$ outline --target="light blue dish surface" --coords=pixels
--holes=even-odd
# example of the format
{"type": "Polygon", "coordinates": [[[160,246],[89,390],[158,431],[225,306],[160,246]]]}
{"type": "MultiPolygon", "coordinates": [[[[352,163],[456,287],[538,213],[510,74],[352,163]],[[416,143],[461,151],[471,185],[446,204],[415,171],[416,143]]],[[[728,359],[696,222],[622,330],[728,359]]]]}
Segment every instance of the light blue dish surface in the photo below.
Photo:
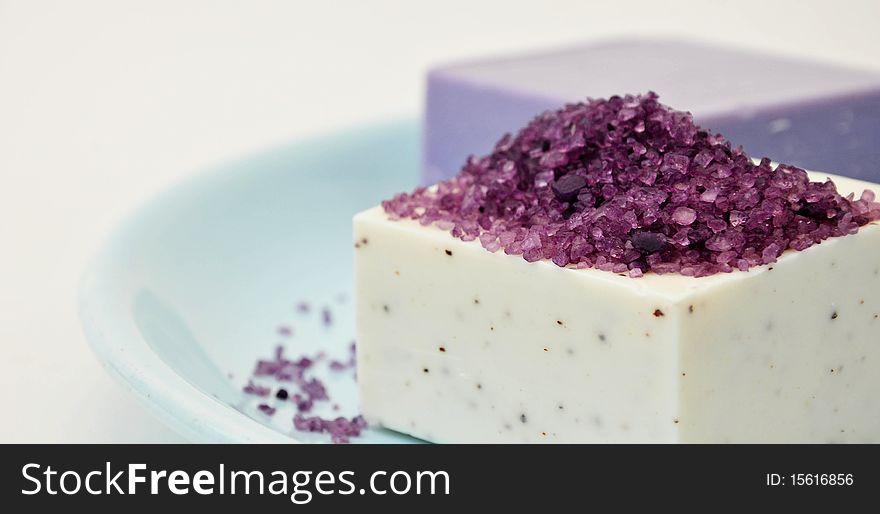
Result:
{"type": "MultiPolygon", "coordinates": [[[[190,440],[205,442],[320,442],[327,437],[293,431],[291,419],[296,409],[288,401],[271,417],[256,411],[257,400],[240,392],[258,358],[270,357],[276,345],[283,342],[290,357],[324,351],[333,356],[346,357],[354,332],[351,215],[418,183],[418,123],[410,121],[369,127],[298,143],[228,164],[191,180],[157,197],[126,221],[106,243],[83,277],[80,294],[80,315],[91,346],[107,369],[157,412],[163,420],[190,440]],[[324,326],[318,313],[299,314],[295,307],[300,300],[331,308],[334,320],[331,327],[324,326]],[[293,327],[294,337],[285,338],[276,333],[280,324],[293,327]]],[[[357,391],[351,372],[322,372],[338,409],[333,415],[357,414],[357,391]]],[[[353,442],[411,442],[416,440],[386,430],[371,430],[353,442]]]]}

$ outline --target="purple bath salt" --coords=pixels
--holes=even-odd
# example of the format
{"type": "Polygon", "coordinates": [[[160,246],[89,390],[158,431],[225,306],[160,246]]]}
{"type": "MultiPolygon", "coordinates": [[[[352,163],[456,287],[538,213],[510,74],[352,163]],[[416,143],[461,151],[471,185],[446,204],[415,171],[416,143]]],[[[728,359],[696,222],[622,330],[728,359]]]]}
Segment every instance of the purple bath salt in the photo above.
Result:
{"type": "Polygon", "coordinates": [[[295,360],[290,360],[284,357],[282,346],[277,346],[274,358],[270,360],[259,360],[256,365],[254,372],[254,376],[259,377],[265,377],[270,376],[282,381],[291,381],[299,383],[304,381],[304,372],[313,365],[313,361],[307,357],[302,357],[295,360]]]}
{"type": "Polygon", "coordinates": [[[276,411],[276,408],[271,406],[267,404],[259,404],[258,406],[258,410],[263,413],[269,416],[273,416],[276,411]]]}
{"type": "MultiPolygon", "coordinates": [[[[683,41],[659,39],[621,40],[440,67],[429,72],[426,111],[423,184],[432,184],[456,175],[467,156],[490,153],[499,135],[524,124],[543,111],[589,97],[598,98],[626,92],[657,91],[669,106],[692,111],[698,124],[743,146],[747,152],[813,170],[821,170],[880,183],[880,73],[732,48],[683,41]]],[[[563,154],[553,153],[544,156],[548,166],[563,154]]]]}
{"type": "Polygon", "coordinates": [[[292,398],[293,403],[295,404],[299,412],[309,412],[313,408],[314,404],[313,400],[309,397],[299,394],[295,394],[292,398]]]}
{"type": "Polygon", "coordinates": [[[734,147],[723,136],[696,125],[690,113],[674,110],[660,103],[654,92],[639,96],[619,96],[573,104],[541,114],[515,135],[503,135],[489,155],[468,159],[458,175],[431,188],[422,187],[382,203],[392,219],[408,218],[449,228],[452,235],[465,241],[477,240],[489,251],[500,249],[531,262],[546,259],[560,266],[593,267],[638,278],[647,272],[674,273],[698,277],[771,263],[786,249],[803,250],[827,238],[854,234],[860,226],[880,218],[880,207],[869,190],[857,197],[841,197],[832,181],[811,183],[805,170],[785,163],[773,168],[766,158],[756,165],[740,146],[734,147]]]}
{"type": "MultiPolygon", "coordinates": [[[[327,360],[323,351],[310,356],[306,355],[295,358],[286,358],[284,347],[279,345],[275,349],[272,358],[258,360],[252,373],[253,377],[264,379],[273,379],[285,384],[292,389],[278,388],[274,397],[280,401],[272,405],[265,403],[257,404],[257,410],[268,416],[273,416],[286,401],[290,401],[295,407],[297,412],[293,417],[294,428],[301,431],[317,432],[329,434],[333,443],[348,443],[352,437],[359,436],[366,427],[365,419],[359,415],[351,418],[339,417],[327,418],[313,414],[317,402],[330,402],[332,393],[321,380],[312,376],[318,363],[327,360]]],[[[329,360],[326,367],[336,372],[354,368],[355,343],[353,341],[348,348],[349,360],[345,362],[335,359],[329,360]]],[[[252,378],[242,390],[247,394],[263,397],[268,397],[273,389],[257,384],[252,378]]],[[[340,410],[339,404],[334,403],[330,406],[333,411],[340,410]]]]}
{"type": "Polygon", "coordinates": [[[341,371],[347,369],[347,364],[341,361],[337,360],[332,360],[329,364],[330,369],[334,371],[341,371]]]}
{"type": "Polygon", "coordinates": [[[266,397],[271,393],[271,389],[268,387],[262,386],[253,382],[252,380],[249,380],[247,384],[243,388],[243,392],[247,394],[262,397],[266,397]]]}
{"type": "Polygon", "coordinates": [[[320,380],[314,378],[304,382],[300,385],[301,389],[307,396],[313,400],[327,400],[328,398],[325,386],[320,380]]]}
{"type": "Polygon", "coordinates": [[[309,432],[330,433],[332,442],[337,443],[349,443],[351,437],[360,435],[367,425],[363,417],[359,416],[349,419],[342,417],[338,417],[331,420],[315,416],[311,417],[307,417],[300,414],[296,414],[293,419],[294,426],[297,430],[309,432]]]}

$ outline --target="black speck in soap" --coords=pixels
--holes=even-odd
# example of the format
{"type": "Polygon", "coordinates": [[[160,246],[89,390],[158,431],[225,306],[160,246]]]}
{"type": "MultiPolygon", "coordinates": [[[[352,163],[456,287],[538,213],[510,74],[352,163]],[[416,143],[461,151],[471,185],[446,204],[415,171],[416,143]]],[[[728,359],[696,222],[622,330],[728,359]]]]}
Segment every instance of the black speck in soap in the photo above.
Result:
{"type": "Polygon", "coordinates": [[[564,406],[561,404],[560,404],[557,406],[559,410],[564,410],[564,406]]]}
{"type": "Polygon", "coordinates": [[[563,326],[563,322],[560,320],[556,320],[556,322],[559,326],[563,326]]]}
{"type": "Polygon", "coordinates": [[[527,421],[527,419],[526,414],[522,413],[520,417],[520,421],[523,423],[526,423],[527,421]]]}
{"type": "Polygon", "coordinates": [[[689,305],[688,310],[689,313],[693,313],[694,311],[694,307],[693,305],[689,305]]]}
{"type": "Polygon", "coordinates": [[[429,369],[427,368],[423,368],[423,372],[425,373],[429,373],[429,369]]]}
{"type": "Polygon", "coordinates": [[[839,312],[835,311],[831,314],[831,320],[836,320],[838,317],[838,313],[839,312]]]}
{"type": "Polygon", "coordinates": [[[600,333],[598,336],[599,340],[604,343],[605,341],[606,343],[606,337],[605,335],[600,333]]]}
{"type": "Polygon", "coordinates": [[[654,316],[656,317],[660,317],[664,316],[664,313],[659,309],[655,309],[653,313],[654,316]]]}
{"type": "Polygon", "coordinates": [[[446,352],[446,348],[442,346],[441,346],[438,348],[440,352],[444,353],[446,352]]]}
{"type": "Polygon", "coordinates": [[[476,387],[478,390],[482,390],[483,387],[481,383],[477,383],[476,386],[476,387]]]}
{"type": "Polygon", "coordinates": [[[390,307],[386,304],[384,304],[383,307],[383,311],[387,313],[391,312],[390,311],[390,307]]]}
{"type": "Polygon", "coordinates": [[[478,298],[474,298],[473,302],[474,302],[475,305],[478,305],[480,302],[478,298]]]}
{"type": "Polygon", "coordinates": [[[446,249],[445,252],[447,256],[452,256],[453,254],[454,253],[450,250],[446,249]]]}

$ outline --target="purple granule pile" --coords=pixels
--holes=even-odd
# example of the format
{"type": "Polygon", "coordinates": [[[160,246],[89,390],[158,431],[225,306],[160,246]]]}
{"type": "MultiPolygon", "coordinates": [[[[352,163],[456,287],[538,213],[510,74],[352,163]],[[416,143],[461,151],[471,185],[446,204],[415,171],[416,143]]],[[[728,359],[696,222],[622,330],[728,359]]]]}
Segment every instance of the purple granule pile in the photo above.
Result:
{"type": "Polygon", "coordinates": [[[529,262],[548,259],[559,266],[591,267],[638,277],[649,271],[701,277],[774,262],[785,249],[803,250],[827,238],[852,234],[861,226],[880,218],[880,207],[871,191],[864,191],[859,198],[841,196],[832,181],[811,183],[804,169],[782,164],[774,169],[766,158],[756,165],[741,147],[733,148],[723,137],[696,126],[690,113],[677,111],[659,103],[657,94],[590,100],[540,115],[515,136],[504,135],[490,155],[469,159],[457,176],[432,188],[419,188],[410,194],[402,193],[382,204],[392,219],[412,219],[447,230],[464,241],[478,240],[486,250],[522,256],[529,262]]]}

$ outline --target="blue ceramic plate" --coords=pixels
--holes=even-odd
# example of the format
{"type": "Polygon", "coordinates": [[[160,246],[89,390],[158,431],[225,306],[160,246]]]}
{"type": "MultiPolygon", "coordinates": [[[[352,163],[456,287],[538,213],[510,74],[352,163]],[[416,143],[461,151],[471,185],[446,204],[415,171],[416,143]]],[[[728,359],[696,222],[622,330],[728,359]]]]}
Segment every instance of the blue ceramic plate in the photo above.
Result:
{"type": "MultiPolygon", "coordinates": [[[[418,181],[418,125],[413,121],[376,126],[298,143],[220,167],[164,193],[137,212],[114,233],[84,275],[80,295],[81,318],[94,351],[109,370],[186,438],[206,442],[326,442],[325,436],[294,431],[291,420],[296,408],[289,402],[267,401],[280,407],[273,417],[257,411],[258,400],[241,392],[258,358],[270,357],[280,342],[291,357],[323,351],[330,357],[346,358],[353,333],[351,216],[358,211],[374,205],[395,192],[412,188],[418,181]],[[332,312],[333,323],[326,326],[319,311],[326,307],[332,312]],[[302,300],[313,306],[310,313],[299,313],[295,306],[302,300]],[[294,335],[287,338],[277,332],[280,326],[291,326],[294,335]]],[[[331,371],[323,364],[316,373],[325,380],[333,401],[320,403],[321,413],[350,416],[357,413],[357,393],[352,371],[331,371]]],[[[389,431],[371,430],[352,442],[406,442],[414,440],[389,431]]]]}

